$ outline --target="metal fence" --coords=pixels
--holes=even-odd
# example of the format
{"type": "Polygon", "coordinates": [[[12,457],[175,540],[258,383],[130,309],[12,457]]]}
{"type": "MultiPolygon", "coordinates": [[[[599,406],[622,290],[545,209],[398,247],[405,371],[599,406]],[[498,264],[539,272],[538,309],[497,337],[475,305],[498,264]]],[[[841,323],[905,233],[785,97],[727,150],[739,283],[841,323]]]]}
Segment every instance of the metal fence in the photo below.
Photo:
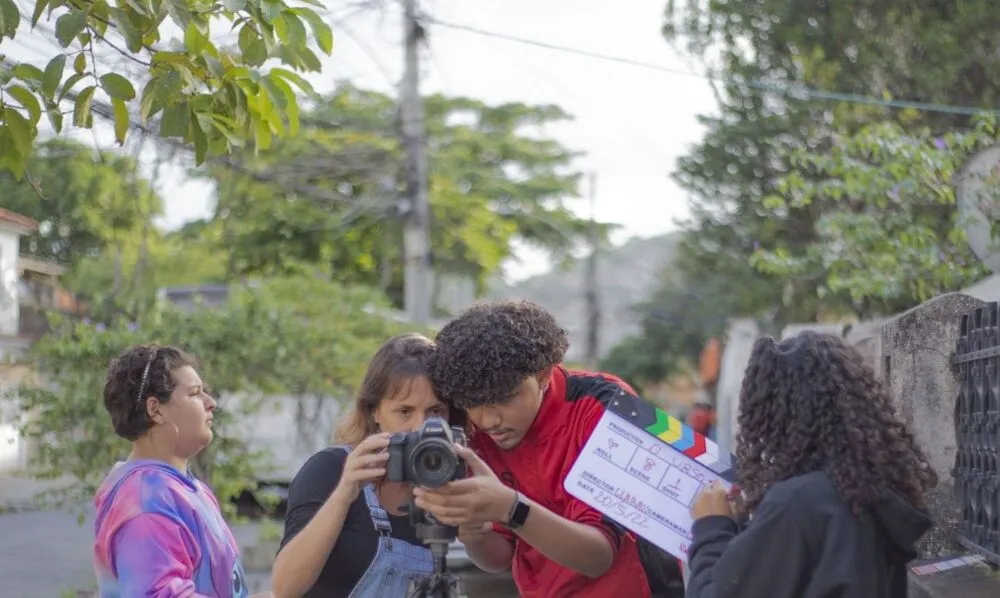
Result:
{"type": "Polygon", "coordinates": [[[961,332],[952,361],[957,366],[960,389],[955,408],[956,437],[958,450],[955,470],[956,494],[961,510],[959,529],[960,539],[965,546],[982,554],[991,562],[1000,565],[1000,467],[1000,374],[1000,304],[992,302],[961,317],[961,332]]]}

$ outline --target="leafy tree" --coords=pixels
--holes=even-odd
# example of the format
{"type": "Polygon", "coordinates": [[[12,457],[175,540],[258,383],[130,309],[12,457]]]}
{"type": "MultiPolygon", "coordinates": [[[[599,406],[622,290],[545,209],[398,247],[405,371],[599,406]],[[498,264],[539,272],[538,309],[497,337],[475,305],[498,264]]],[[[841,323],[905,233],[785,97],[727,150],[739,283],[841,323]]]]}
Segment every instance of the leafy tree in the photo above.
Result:
{"type": "MultiPolygon", "coordinates": [[[[22,178],[43,113],[57,132],[62,130],[64,108],[72,103],[72,125],[91,129],[95,112],[113,117],[116,139],[123,144],[135,115],[145,123],[159,116],[159,133],[164,137],[174,137],[193,145],[198,164],[209,154],[223,154],[252,140],[255,146],[266,150],[273,135],[294,134],[299,128],[297,98],[293,87],[312,94],[311,86],[297,73],[320,70],[320,63],[311,46],[329,55],[332,49],[332,31],[314,9],[277,0],[227,0],[219,4],[197,0],[141,0],[134,2],[109,2],[105,0],[36,0],[29,22],[33,29],[44,19],[55,23],[49,33],[64,51],[52,57],[43,68],[26,62],[0,61],[0,167],[22,178]],[[138,77],[125,77],[121,69],[107,68],[95,59],[99,50],[121,54],[130,66],[142,70],[138,77]],[[221,46],[212,40],[213,25],[237,32],[238,47],[221,46]],[[262,71],[270,60],[282,64],[262,71]],[[171,39],[171,30],[180,32],[181,40],[171,39]],[[316,42],[311,44],[306,28],[316,42]]],[[[0,0],[0,42],[25,32],[18,4],[13,0],[0,0]]],[[[317,1],[305,0],[305,4],[322,7],[317,1]]]]}
{"type": "Polygon", "coordinates": [[[75,141],[53,138],[39,144],[27,162],[36,181],[32,183],[15,180],[13,175],[0,171],[0,193],[4,207],[34,219],[40,223],[38,231],[26,238],[23,244],[25,253],[71,266],[82,258],[95,256],[106,250],[124,246],[132,239],[139,239],[142,229],[163,213],[162,201],[139,175],[134,160],[108,152],[100,152],[75,141]]]}
{"type": "Polygon", "coordinates": [[[805,208],[821,201],[826,207],[816,223],[817,238],[813,243],[793,249],[780,246],[770,251],[760,250],[753,258],[758,269],[787,278],[807,278],[819,281],[819,293],[849,293],[859,314],[870,315],[872,304],[898,303],[904,305],[966,286],[989,272],[972,253],[967,242],[963,221],[956,207],[955,176],[972,153],[997,142],[996,121],[985,118],[975,130],[954,132],[936,138],[928,128],[909,134],[895,123],[870,124],[855,135],[840,137],[827,152],[799,152],[792,157],[796,168],[777,184],[779,194],[765,198],[764,208],[779,219],[790,209],[805,208]]]}
{"type": "MultiPolygon", "coordinates": [[[[829,287],[827,273],[815,271],[800,277],[788,269],[746,267],[757,251],[800,255],[825,237],[816,224],[840,206],[816,195],[810,203],[788,203],[782,211],[768,208],[763,198],[781,194],[776,184],[797,173],[805,185],[820,184],[826,175],[798,165],[795,157],[805,151],[817,156],[833,150],[837,140],[854,136],[870,122],[895,122],[911,136],[926,126],[935,134],[969,126],[969,114],[889,110],[835,99],[852,93],[880,100],[898,98],[992,108],[1000,94],[1000,61],[988,39],[1000,19],[992,4],[983,1],[950,5],[921,0],[898,3],[805,3],[788,0],[715,3],[675,0],[668,2],[664,32],[669,40],[682,45],[725,81],[718,88],[720,115],[702,118],[707,130],[704,140],[679,162],[677,179],[692,195],[691,233],[681,250],[688,256],[686,274],[727,277],[736,286],[756,289],[760,295],[745,294],[746,302],[734,315],[757,315],[774,307],[773,322],[810,321],[822,313],[860,314],[891,313],[919,301],[919,295],[871,295],[861,306],[844,286],[829,287]],[[803,90],[802,86],[839,93],[832,99],[803,90]]],[[[941,205],[928,207],[927,215],[941,214],[941,205]]]]}
{"type": "Polygon", "coordinates": [[[277,393],[298,399],[342,400],[350,396],[360,381],[368,359],[385,338],[400,331],[397,324],[377,313],[386,306],[378,294],[360,289],[348,289],[312,276],[273,280],[257,290],[236,290],[228,303],[221,308],[186,310],[160,305],[137,322],[118,320],[107,326],[58,318],[53,321],[53,332],[36,343],[31,355],[39,380],[18,389],[18,404],[26,417],[25,435],[41,446],[33,470],[41,478],[55,478],[70,474],[76,483],[52,499],[78,505],[81,498],[90,497],[113,463],[127,456],[127,444],[114,435],[101,400],[104,372],[110,359],[131,344],[153,341],[180,345],[201,359],[204,377],[220,398],[213,443],[197,458],[196,471],[213,486],[223,504],[254,486],[255,474],[267,470],[268,456],[254,452],[235,433],[242,421],[259,413],[277,393]]]}
{"type": "MultiPolygon", "coordinates": [[[[311,125],[300,138],[284,141],[270,153],[243,161],[247,168],[218,167],[211,170],[218,185],[218,207],[210,225],[232,252],[234,274],[291,273],[320,263],[340,282],[379,286],[398,302],[402,296],[402,250],[400,240],[405,207],[400,205],[402,153],[395,130],[387,125],[398,120],[395,99],[346,84],[311,112],[311,125]]],[[[586,225],[565,206],[565,199],[577,196],[578,173],[572,170],[574,154],[540,133],[545,125],[569,118],[555,106],[529,106],[516,103],[492,106],[470,99],[436,95],[426,98],[434,263],[436,271],[466,275],[482,285],[511,252],[511,241],[521,239],[561,254],[585,237],[586,225]]]]}

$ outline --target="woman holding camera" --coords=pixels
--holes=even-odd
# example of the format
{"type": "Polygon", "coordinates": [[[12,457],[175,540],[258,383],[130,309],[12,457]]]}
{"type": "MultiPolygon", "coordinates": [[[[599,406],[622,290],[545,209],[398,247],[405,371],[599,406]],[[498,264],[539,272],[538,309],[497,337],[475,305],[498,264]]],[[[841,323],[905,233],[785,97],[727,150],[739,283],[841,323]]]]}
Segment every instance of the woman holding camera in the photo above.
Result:
{"type": "Polygon", "coordinates": [[[430,552],[416,536],[416,531],[401,508],[409,502],[412,495],[410,484],[384,482],[390,434],[418,429],[426,418],[435,416],[450,420],[453,425],[464,425],[462,413],[450,413],[448,406],[437,399],[426,375],[428,362],[436,347],[431,340],[413,333],[390,338],[373,356],[352,409],[337,432],[337,445],[313,455],[296,475],[290,486],[283,541],[273,568],[273,592],[277,598],[310,597],[334,598],[405,597],[409,582],[428,576],[434,569],[430,552]]]}

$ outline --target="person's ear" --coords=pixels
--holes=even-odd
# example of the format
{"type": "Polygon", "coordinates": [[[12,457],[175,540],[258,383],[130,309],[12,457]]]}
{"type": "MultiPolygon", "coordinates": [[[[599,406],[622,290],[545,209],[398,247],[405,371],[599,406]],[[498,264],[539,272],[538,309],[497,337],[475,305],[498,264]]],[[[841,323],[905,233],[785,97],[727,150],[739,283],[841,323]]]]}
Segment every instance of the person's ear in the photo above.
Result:
{"type": "Polygon", "coordinates": [[[157,398],[150,396],[152,397],[147,398],[146,407],[147,414],[150,420],[151,421],[156,424],[163,424],[165,420],[161,410],[161,405],[157,398]]]}
{"type": "Polygon", "coordinates": [[[547,390],[552,378],[553,372],[554,367],[550,367],[536,374],[536,379],[541,390],[543,394],[547,390]]]}

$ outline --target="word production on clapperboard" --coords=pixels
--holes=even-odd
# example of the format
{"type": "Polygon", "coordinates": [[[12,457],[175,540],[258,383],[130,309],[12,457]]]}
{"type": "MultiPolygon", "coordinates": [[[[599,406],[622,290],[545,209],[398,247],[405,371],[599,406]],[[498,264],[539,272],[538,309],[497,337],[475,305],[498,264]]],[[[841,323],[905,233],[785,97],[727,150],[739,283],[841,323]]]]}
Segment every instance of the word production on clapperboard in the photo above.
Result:
{"type": "Polygon", "coordinates": [[[734,458],[729,454],[721,455],[717,445],[667,413],[622,391],[609,405],[564,482],[567,492],[686,563],[693,522],[689,510],[700,489],[717,480],[728,490],[735,479],[734,458]]]}

